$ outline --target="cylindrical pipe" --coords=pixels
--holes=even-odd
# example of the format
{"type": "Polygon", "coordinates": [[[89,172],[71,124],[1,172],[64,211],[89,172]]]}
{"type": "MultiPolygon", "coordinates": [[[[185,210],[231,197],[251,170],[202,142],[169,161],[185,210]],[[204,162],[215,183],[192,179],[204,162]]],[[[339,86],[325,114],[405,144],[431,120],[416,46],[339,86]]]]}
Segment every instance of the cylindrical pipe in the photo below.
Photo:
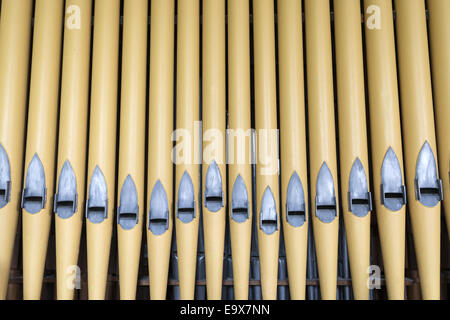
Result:
{"type": "Polygon", "coordinates": [[[95,4],[94,21],[93,52],[91,90],[88,171],[89,178],[87,188],[86,216],[88,279],[88,291],[89,299],[100,300],[105,298],[107,275],[110,253],[112,231],[115,212],[114,207],[115,202],[116,136],[117,110],[118,61],[119,42],[120,6],[120,0],[97,0],[95,4]]]}
{"type": "Polygon", "coordinates": [[[427,299],[439,299],[440,295],[440,205],[442,183],[439,179],[436,163],[436,144],[428,47],[425,5],[424,0],[395,0],[397,40],[399,67],[403,133],[408,201],[421,286],[422,298],[427,299]]]}
{"type": "MultiPolygon", "coordinates": [[[[444,197],[443,205],[447,226],[447,230],[450,230],[450,128],[449,124],[450,114],[450,91],[448,87],[450,80],[450,21],[447,16],[450,11],[450,2],[445,0],[428,0],[429,24],[431,55],[431,60],[435,116],[437,131],[438,150],[439,170],[443,179],[444,197]]],[[[450,232],[448,234],[450,238],[450,232]]]]}
{"type": "Polygon", "coordinates": [[[364,0],[366,51],[371,138],[371,146],[374,186],[374,199],[387,289],[389,300],[404,300],[405,248],[405,216],[404,179],[402,142],[397,79],[397,74],[392,5],[391,0],[364,0]],[[395,194],[396,198],[386,201],[388,193],[395,194]],[[393,169],[397,178],[393,180],[388,178],[393,174],[393,169]]]}
{"type": "Polygon", "coordinates": [[[28,78],[30,51],[31,23],[33,1],[29,0],[20,2],[15,0],[3,0],[1,9],[0,30],[0,112],[0,144],[2,157],[7,160],[0,163],[0,171],[4,172],[1,178],[0,187],[5,191],[0,210],[0,265],[0,300],[4,300],[6,297],[10,273],[10,269],[16,235],[21,195],[22,170],[25,136],[25,121],[26,117],[28,78]]]}
{"type": "Polygon", "coordinates": [[[124,6],[123,41],[120,122],[119,152],[117,202],[118,213],[117,220],[120,299],[134,300],[136,295],[142,236],[143,211],[145,206],[144,188],[145,168],[146,101],[147,47],[148,6],[147,0],[136,0],[132,1],[125,1],[124,6]]]}
{"type": "Polygon", "coordinates": [[[149,114],[149,126],[148,130],[149,147],[148,162],[147,235],[150,290],[150,298],[161,300],[166,298],[170,254],[173,223],[172,217],[173,213],[173,182],[172,139],[174,110],[173,101],[174,41],[174,17],[175,5],[174,0],[152,0],[151,5],[150,48],[149,114]],[[155,202],[153,211],[151,198],[154,193],[156,200],[160,194],[166,206],[158,206],[158,202],[155,202]],[[164,223],[163,229],[150,226],[152,221],[164,223]]]}
{"type": "Polygon", "coordinates": [[[252,180],[251,157],[251,122],[250,57],[249,2],[240,0],[228,0],[228,7],[228,99],[229,103],[228,118],[229,123],[228,146],[228,176],[229,212],[231,247],[234,289],[234,297],[239,300],[247,300],[249,296],[249,280],[252,222],[252,180]],[[233,189],[235,193],[233,198],[233,189]]]}
{"type": "Polygon", "coordinates": [[[76,277],[80,275],[76,268],[78,261],[81,231],[84,213],[85,178],[87,143],[87,129],[89,97],[89,86],[91,27],[92,0],[67,0],[65,7],[65,24],[62,67],[61,103],[58,148],[57,181],[55,207],[55,225],[57,292],[57,299],[69,300],[73,299],[76,277]]]}
{"type": "Polygon", "coordinates": [[[306,273],[308,226],[308,185],[305,116],[304,88],[302,6],[300,0],[280,0],[278,4],[278,25],[280,108],[281,172],[282,215],[289,279],[290,298],[305,300],[306,286],[306,273]]]}
{"type": "Polygon", "coordinates": [[[204,139],[203,148],[203,168],[202,172],[203,204],[203,217],[207,295],[208,299],[220,300],[222,295],[223,266],[226,213],[225,209],[226,197],[226,189],[225,130],[226,123],[225,116],[226,88],[225,57],[226,52],[225,45],[225,0],[204,0],[203,4],[202,83],[202,125],[204,139]]]}
{"type": "Polygon", "coordinates": [[[200,139],[199,108],[199,0],[178,0],[177,50],[177,73],[176,126],[177,130],[175,134],[176,144],[175,154],[176,168],[176,210],[175,214],[176,224],[176,234],[180,288],[180,298],[189,300],[194,298],[199,217],[200,213],[199,200],[199,186],[200,139]]]}
{"type": "Polygon", "coordinates": [[[54,192],[55,156],[56,143],[59,88],[63,10],[63,1],[43,0],[36,3],[35,12],[31,76],[28,119],[24,182],[24,189],[22,194],[23,234],[23,293],[24,299],[40,299],[48,241],[51,222],[52,202],[52,196],[54,192]]]}
{"type": "Polygon", "coordinates": [[[280,222],[280,216],[278,174],[278,159],[277,105],[276,88],[274,4],[272,0],[253,0],[253,7],[255,86],[255,126],[257,137],[256,191],[259,256],[260,260],[262,297],[266,300],[273,300],[277,298],[277,286],[280,222]]]}
{"type": "Polygon", "coordinates": [[[338,244],[339,214],[339,201],[337,183],[336,145],[333,84],[332,50],[331,43],[330,9],[328,0],[305,0],[306,55],[307,65],[308,102],[311,190],[313,227],[317,259],[321,295],[322,299],[336,299],[338,244]]]}
{"type": "Polygon", "coordinates": [[[362,40],[360,0],[334,0],[334,17],[336,52],[337,86],[338,105],[340,170],[343,214],[348,245],[348,251],[354,298],[358,300],[369,300],[369,289],[367,285],[367,273],[370,263],[370,213],[372,209],[372,200],[370,190],[369,167],[368,158],[364,82],[364,69],[362,40]]]}

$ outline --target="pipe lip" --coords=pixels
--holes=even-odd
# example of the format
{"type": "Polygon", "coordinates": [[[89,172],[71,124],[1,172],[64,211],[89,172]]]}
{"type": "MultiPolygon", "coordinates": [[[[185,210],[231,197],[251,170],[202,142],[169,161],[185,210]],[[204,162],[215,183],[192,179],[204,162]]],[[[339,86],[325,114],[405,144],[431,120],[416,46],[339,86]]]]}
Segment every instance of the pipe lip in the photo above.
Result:
{"type": "Polygon", "coordinates": [[[47,197],[47,192],[44,168],[42,163],[37,153],[35,153],[28,167],[27,172],[25,183],[25,187],[22,192],[21,203],[21,207],[27,212],[31,214],[35,214],[39,212],[45,208],[47,197]]]}
{"type": "Polygon", "coordinates": [[[372,209],[372,200],[371,193],[368,189],[368,183],[366,173],[362,164],[358,156],[352,166],[350,173],[349,181],[348,200],[348,210],[358,217],[365,217],[372,209]]]}
{"type": "Polygon", "coordinates": [[[169,226],[169,208],[167,194],[160,180],[157,180],[153,188],[150,199],[148,217],[148,229],[155,235],[162,235],[168,230],[169,226]]]}
{"type": "Polygon", "coordinates": [[[246,186],[242,177],[239,173],[233,185],[231,204],[231,216],[232,220],[238,223],[243,223],[249,219],[249,205],[248,194],[246,186]]]}
{"type": "Polygon", "coordinates": [[[217,212],[224,207],[224,197],[222,187],[222,179],[220,171],[215,160],[213,160],[208,167],[205,179],[204,202],[205,206],[209,211],[213,212],[217,212]]]}
{"type": "Polygon", "coordinates": [[[307,215],[305,199],[304,190],[299,176],[295,170],[292,174],[288,184],[287,190],[286,203],[286,219],[288,223],[292,226],[297,228],[303,226],[307,219],[307,215]]]}
{"type": "Polygon", "coordinates": [[[177,218],[183,223],[190,223],[195,219],[196,215],[196,206],[195,199],[194,188],[191,177],[187,171],[185,171],[181,179],[178,191],[177,209],[176,207],[177,214],[177,218]]]}
{"type": "Polygon", "coordinates": [[[89,188],[89,193],[88,198],[86,201],[86,218],[92,223],[98,224],[103,222],[108,216],[108,209],[107,186],[106,181],[104,176],[100,168],[97,165],[91,178],[91,182],[89,188]]]}
{"type": "Polygon", "coordinates": [[[261,201],[260,220],[260,228],[265,234],[270,235],[274,233],[278,230],[278,215],[276,209],[276,205],[274,197],[272,192],[270,186],[267,186],[265,190],[261,201]]]}
{"type": "Polygon", "coordinates": [[[122,186],[120,194],[120,203],[117,209],[117,221],[121,228],[125,230],[131,230],[138,224],[139,220],[139,204],[137,190],[134,181],[130,175],[128,175],[125,180],[122,186]]]}
{"type": "Polygon", "coordinates": [[[73,216],[78,210],[78,202],[77,183],[75,174],[69,160],[66,160],[63,166],[59,177],[58,184],[58,189],[54,196],[53,210],[59,217],[63,219],[67,219],[73,216]]]}
{"type": "Polygon", "coordinates": [[[0,144],[0,209],[6,206],[11,200],[11,170],[9,158],[2,144],[0,144]]]}
{"type": "Polygon", "coordinates": [[[416,199],[426,207],[435,207],[443,198],[443,191],[442,180],[438,177],[436,161],[431,147],[427,140],[422,147],[417,160],[416,167],[416,171],[414,183],[416,199]]]}
{"type": "Polygon", "coordinates": [[[321,221],[325,223],[330,223],[334,221],[337,216],[337,202],[335,194],[335,189],[333,177],[329,168],[325,161],[323,163],[318,174],[316,185],[315,208],[315,214],[317,218],[321,221]]]}
{"type": "Polygon", "coordinates": [[[382,163],[381,172],[381,182],[380,186],[381,196],[381,204],[391,211],[395,212],[400,210],[407,202],[406,188],[403,183],[402,171],[400,165],[399,161],[395,152],[390,146],[385,155],[382,163]]]}

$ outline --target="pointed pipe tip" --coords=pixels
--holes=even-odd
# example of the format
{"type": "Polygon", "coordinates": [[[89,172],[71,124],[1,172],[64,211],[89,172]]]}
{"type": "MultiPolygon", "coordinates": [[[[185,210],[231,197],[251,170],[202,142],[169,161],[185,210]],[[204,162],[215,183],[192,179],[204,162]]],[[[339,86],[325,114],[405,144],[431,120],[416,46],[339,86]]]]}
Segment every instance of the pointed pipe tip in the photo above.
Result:
{"type": "Polygon", "coordinates": [[[205,182],[204,201],[207,209],[212,212],[216,212],[220,210],[224,205],[224,200],[222,186],[222,179],[221,174],[219,168],[214,159],[209,166],[206,173],[205,182]]]}
{"type": "Polygon", "coordinates": [[[117,209],[117,220],[119,225],[125,230],[130,230],[134,228],[138,223],[139,217],[139,209],[138,196],[136,186],[131,176],[128,175],[123,184],[121,189],[120,196],[120,203],[117,209]]]}
{"type": "Polygon", "coordinates": [[[272,192],[269,186],[265,190],[262,200],[261,204],[260,221],[260,228],[264,233],[268,235],[272,234],[278,230],[278,217],[276,209],[276,205],[274,197],[272,192]]]}
{"type": "Polygon", "coordinates": [[[26,177],[25,183],[25,187],[22,192],[21,207],[29,213],[31,214],[35,214],[39,212],[44,208],[45,208],[47,193],[44,168],[40,159],[36,153],[32,159],[28,167],[26,177]]]}
{"type": "Polygon", "coordinates": [[[231,216],[232,220],[239,223],[243,223],[249,219],[249,207],[248,194],[246,186],[244,181],[240,174],[238,175],[234,183],[232,192],[231,209],[231,216]]]}
{"type": "Polygon", "coordinates": [[[195,204],[195,200],[194,187],[190,175],[185,171],[181,179],[178,191],[177,212],[177,217],[181,222],[185,223],[189,223],[193,221],[196,216],[195,204]]]}
{"type": "Polygon", "coordinates": [[[363,166],[359,158],[356,158],[352,166],[350,174],[349,182],[348,199],[348,203],[349,211],[353,213],[356,217],[365,217],[372,209],[372,203],[371,192],[368,191],[368,186],[367,177],[363,166]]]}
{"type": "Polygon", "coordinates": [[[443,191],[442,180],[438,178],[435,157],[427,140],[423,146],[419,154],[416,165],[415,186],[414,184],[416,199],[426,207],[435,207],[443,198],[443,191]]]}
{"type": "Polygon", "coordinates": [[[148,227],[151,232],[155,235],[162,235],[168,230],[169,226],[169,208],[167,194],[160,180],[158,180],[153,188],[150,200],[148,218],[148,227]]]}
{"type": "Polygon", "coordinates": [[[330,223],[336,219],[337,215],[337,203],[335,195],[335,190],[333,177],[329,168],[325,161],[321,167],[318,175],[316,185],[315,209],[315,214],[319,220],[325,223],[330,223]]]}
{"type": "Polygon", "coordinates": [[[286,200],[286,217],[287,221],[291,226],[296,227],[301,227],[305,223],[306,219],[306,208],[304,190],[300,179],[297,173],[295,171],[291,176],[290,180],[288,184],[286,200]]]}
{"type": "Polygon", "coordinates": [[[86,218],[92,223],[98,224],[104,221],[107,217],[108,208],[107,189],[106,181],[103,174],[97,165],[91,178],[91,182],[89,187],[89,191],[88,198],[86,202],[86,218]]]}
{"type": "Polygon", "coordinates": [[[6,206],[11,200],[11,169],[8,155],[2,145],[0,143],[0,209],[6,206]]]}
{"type": "Polygon", "coordinates": [[[58,189],[55,195],[54,200],[54,211],[59,217],[63,219],[67,219],[74,215],[77,211],[78,204],[77,183],[75,174],[68,160],[66,160],[61,171],[58,183],[58,189]]]}
{"type": "Polygon", "coordinates": [[[389,148],[384,157],[381,169],[381,183],[380,187],[381,191],[381,204],[385,206],[388,209],[395,212],[401,209],[405,205],[407,201],[406,188],[403,183],[402,171],[397,156],[391,146],[389,148]]]}

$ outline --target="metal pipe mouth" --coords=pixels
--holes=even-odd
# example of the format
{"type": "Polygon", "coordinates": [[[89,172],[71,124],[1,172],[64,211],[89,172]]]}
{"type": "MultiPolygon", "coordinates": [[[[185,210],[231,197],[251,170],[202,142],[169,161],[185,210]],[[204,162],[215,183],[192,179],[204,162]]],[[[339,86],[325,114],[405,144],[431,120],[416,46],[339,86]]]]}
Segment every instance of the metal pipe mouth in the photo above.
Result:
{"type": "Polygon", "coordinates": [[[416,199],[425,206],[430,207],[436,206],[443,198],[443,191],[442,180],[438,178],[436,162],[433,151],[427,140],[421,149],[416,164],[415,185],[415,193],[416,199]]]}
{"type": "Polygon", "coordinates": [[[71,216],[76,211],[77,201],[71,200],[61,200],[60,202],[55,194],[55,205],[54,203],[55,210],[54,210],[58,215],[59,217],[63,218],[67,218],[71,216]]]}
{"type": "Polygon", "coordinates": [[[158,180],[153,188],[152,193],[150,198],[148,227],[154,235],[160,235],[164,234],[169,227],[169,211],[167,195],[165,190],[160,180],[158,180]]]}
{"type": "Polygon", "coordinates": [[[193,184],[190,175],[185,171],[181,179],[178,191],[177,212],[177,216],[180,221],[184,223],[190,223],[196,217],[195,206],[195,197],[193,184]]]}
{"type": "Polygon", "coordinates": [[[224,205],[224,200],[222,186],[222,179],[220,171],[214,159],[209,166],[206,173],[205,182],[205,186],[204,197],[205,205],[208,210],[212,212],[218,212],[224,205]]]}
{"type": "Polygon", "coordinates": [[[389,147],[384,157],[381,169],[381,180],[382,182],[380,186],[381,194],[381,204],[391,211],[397,211],[401,209],[407,202],[406,188],[403,184],[403,180],[401,167],[397,157],[392,147],[389,147]]]}
{"type": "Polygon", "coordinates": [[[268,185],[265,190],[262,198],[260,214],[260,228],[265,234],[270,235],[278,230],[278,215],[276,209],[276,205],[274,197],[272,191],[268,185]]]}
{"type": "Polygon", "coordinates": [[[306,219],[306,208],[305,197],[303,187],[300,179],[297,173],[295,171],[291,176],[287,189],[286,204],[286,217],[287,221],[291,226],[296,227],[301,227],[305,223],[306,219]]]}
{"type": "Polygon", "coordinates": [[[232,220],[238,223],[243,223],[249,219],[249,207],[248,194],[246,186],[244,181],[240,174],[238,175],[234,183],[232,192],[231,211],[231,216],[232,220]]]}
{"type": "Polygon", "coordinates": [[[86,216],[89,221],[93,223],[100,223],[102,222],[106,219],[107,215],[107,206],[87,206],[86,211],[86,216]]]}

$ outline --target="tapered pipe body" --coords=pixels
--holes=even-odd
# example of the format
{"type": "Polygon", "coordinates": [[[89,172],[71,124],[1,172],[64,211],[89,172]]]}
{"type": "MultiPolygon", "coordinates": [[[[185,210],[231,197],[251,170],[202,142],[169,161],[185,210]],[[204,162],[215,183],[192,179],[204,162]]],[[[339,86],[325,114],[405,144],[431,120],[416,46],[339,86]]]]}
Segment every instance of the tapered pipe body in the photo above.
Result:
{"type": "Polygon", "coordinates": [[[225,0],[204,0],[203,4],[202,79],[202,126],[204,139],[203,148],[202,186],[203,190],[203,219],[206,273],[207,295],[208,299],[220,300],[222,296],[223,265],[226,213],[225,209],[226,197],[226,187],[225,132],[226,121],[225,116],[226,88],[225,57],[226,53],[225,42],[225,0]]]}
{"type": "Polygon", "coordinates": [[[395,0],[395,8],[397,13],[396,22],[402,116],[406,177],[408,198],[415,249],[421,283],[421,290],[423,299],[439,299],[440,295],[440,196],[438,172],[436,165],[436,144],[429,58],[425,5],[424,1],[419,0],[405,1],[395,0]]]}
{"type": "Polygon", "coordinates": [[[180,288],[180,298],[189,300],[194,298],[199,216],[199,194],[199,165],[200,161],[199,148],[200,141],[199,114],[199,0],[194,0],[178,1],[177,48],[177,63],[176,110],[177,114],[176,121],[175,146],[176,176],[176,201],[175,205],[176,233],[180,288]]]}
{"type": "Polygon", "coordinates": [[[383,263],[389,300],[404,300],[405,250],[405,222],[406,198],[404,182],[403,155],[397,77],[396,55],[394,35],[394,26],[392,10],[392,2],[387,0],[364,0],[365,20],[365,36],[368,85],[369,107],[370,116],[372,165],[374,184],[374,200],[383,259],[383,263]],[[394,193],[396,197],[386,201],[388,193],[394,193]],[[396,179],[388,179],[394,175],[396,179]]]}
{"type": "Polygon", "coordinates": [[[52,197],[54,190],[55,157],[56,145],[59,86],[63,13],[63,1],[43,0],[36,3],[35,12],[29,105],[25,163],[24,186],[22,195],[23,233],[23,299],[40,299],[48,241],[51,222],[52,204],[52,197]]]}
{"type": "MultiPolygon", "coordinates": [[[[442,203],[444,210],[447,226],[447,230],[450,230],[450,128],[449,124],[450,114],[450,91],[448,87],[450,80],[450,21],[448,18],[448,12],[450,12],[450,2],[443,0],[428,0],[430,46],[431,56],[432,77],[433,83],[434,109],[438,147],[438,155],[439,169],[442,178],[444,191],[444,199],[442,203]]],[[[450,238],[450,231],[448,233],[450,238]]]]}
{"type": "Polygon", "coordinates": [[[149,119],[148,137],[149,141],[148,170],[147,226],[148,262],[149,267],[150,295],[151,299],[161,300],[166,298],[170,254],[173,224],[173,181],[172,140],[174,110],[173,99],[174,55],[174,18],[175,4],[174,0],[152,0],[151,5],[150,50],[149,119]],[[157,207],[152,212],[152,194],[157,195],[157,187],[160,183],[160,194],[166,195],[165,206],[157,207]],[[165,218],[165,225],[161,232],[151,227],[153,212],[155,218],[165,218]]]}
{"type": "Polygon", "coordinates": [[[65,18],[63,52],[61,90],[60,123],[59,127],[56,198],[54,202],[56,255],[57,267],[57,299],[68,300],[73,299],[75,284],[76,268],[78,261],[81,231],[84,212],[85,179],[87,142],[87,130],[89,95],[90,51],[92,0],[70,0],[65,3],[65,18]],[[74,177],[74,188],[64,189],[71,182],[70,175],[74,177]]]}
{"type": "Polygon", "coordinates": [[[307,76],[310,159],[310,167],[312,210],[312,216],[321,294],[322,299],[336,299],[338,239],[339,215],[338,210],[339,206],[338,201],[336,150],[332,57],[329,0],[305,0],[305,13],[307,76]]]}
{"type": "Polygon", "coordinates": [[[147,0],[125,1],[124,6],[124,15],[122,61],[122,79],[120,117],[119,159],[117,195],[117,217],[120,294],[120,299],[134,300],[136,295],[142,236],[143,211],[145,207],[144,185],[145,171],[146,97],[146,89],[148,5],[147,0]]]}
{"type": "Polygon", "coordinates": [[[94,22],[92,74],[91,84],[90,121],[89,140],[88,173],[86,212],[86,216],[88,279],[88,294],[90,300],[101,300],[105,298],[105,294],[114,216],[116,148],[117,100],[118,72],[119,26],[120,0],[97,0],[95,3],[94,22]]]}
{"type": "Polygon", "coordinates": [[[251,157],[251,122],[250,69],[249,2],[238,0],[228,0],[228,99],[229,103],[228,116],[228,126],[229,130],[228,139],[228,176],[229,214],[234,290],[234,297],[239,300],[246,300],[249,296],[249,280],[252,219],[252,180],[251,157]]]}
{"type": "Polygon", "coordinates": [[[281,186],[282,204],[281,209],[288,270],[290,295],[291,299],[305,299],[308,225],[308,186],[305,118],[304,85],[302,18],[301,0],[283,0],[278,2],[278,25],[280,109],[281,173],[281,186]]]}
{"type": "Polygon", "coordinates": [[[362,300],[369,300],[369,289],[367,285],[368,273],[367,273],[370,263],[370,214],[372,207],[372,200],[370,190],[366,119],[364,83],[364,69],[362,39],[360,2],[356,0],[334,0],[334,4],[337,82],[340,168],[343,215],[347,239],[353,292],[355,299],[362,300]]]}
{"type": "Polygon", "coordinates": [[[11,262],[16,235],[21,195],[25,133],[28,79],[30,52],[31,20],[33,4],[31,0],[25,1],[6,0],[2,2],[0,25],[0,110],[2,116],[0,120],[0,145],[6,161],[2,162],[0,171],[10,173],[2,177],[1,185],[4,195],[0,210],[0,240],[2,244],[0,248],[0,299],[5,300],[7,292],[11,262]]]}
{"type": "Polygon", "coordinates": [[[278,178],[278,145],[277,122],[276,76],[275,63],[275,38],[274,7],[273,0],[258,0],[253,2],[254,45],[255,87],[255,126],[257,137],[256,192],[259,256],[260,260],[262,297],[266,300],[273,300],[277,298],[277,285],[280,221],[279,191],[278,178]]]}

